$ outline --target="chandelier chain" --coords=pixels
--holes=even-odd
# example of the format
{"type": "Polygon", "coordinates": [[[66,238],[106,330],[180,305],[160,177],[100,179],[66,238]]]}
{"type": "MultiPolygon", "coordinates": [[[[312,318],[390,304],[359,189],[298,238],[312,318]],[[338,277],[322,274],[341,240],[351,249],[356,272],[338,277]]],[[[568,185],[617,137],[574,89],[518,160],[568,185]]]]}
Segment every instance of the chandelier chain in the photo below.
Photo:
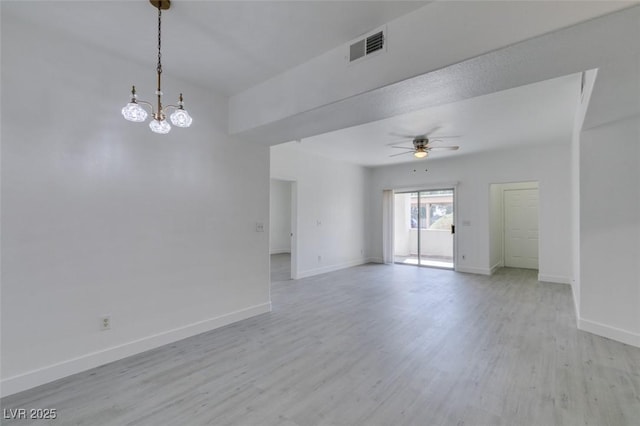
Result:
{"type": "Polygon", "coordinates": [[[162,73],[161,54],[161,16],[162,14],[160,6],[158,6],[158,56],[157,71],[159,74],[162,73]]]}

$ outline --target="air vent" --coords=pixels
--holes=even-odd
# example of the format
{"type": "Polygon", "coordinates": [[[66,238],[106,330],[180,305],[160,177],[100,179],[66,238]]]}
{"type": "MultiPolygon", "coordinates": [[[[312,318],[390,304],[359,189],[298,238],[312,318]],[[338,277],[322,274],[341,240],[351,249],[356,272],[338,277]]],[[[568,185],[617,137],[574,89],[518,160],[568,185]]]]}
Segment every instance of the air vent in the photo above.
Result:
{"type": "Polygon", "coordinates": [[[363,38],[353,42],[349,46],[349,62],[355,61],[377,52],[379,52],[385,49],[385,33],[384,29],[379,29],[371,33],[370,33],[363,38]]]}
{"type": "Polygon", "coordinates": [[[355,43],[350,46],[350,61],[353,61],[362,57],[365,56],[366,42],[365,38],[355,43]]]}
{"type": "Polygon", "coordinates": [[[376,51],[381,50],[384,46],[384,36],[382,31],[366,38],[366,54],[368,55],[376,51]]]}

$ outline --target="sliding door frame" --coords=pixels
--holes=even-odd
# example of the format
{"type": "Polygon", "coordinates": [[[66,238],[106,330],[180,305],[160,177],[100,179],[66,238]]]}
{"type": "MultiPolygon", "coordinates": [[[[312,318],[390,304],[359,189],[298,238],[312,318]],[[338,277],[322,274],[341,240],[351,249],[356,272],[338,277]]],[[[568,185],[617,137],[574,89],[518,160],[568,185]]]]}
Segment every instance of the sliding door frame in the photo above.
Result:
{"type": "MultiPolygon", "coordinates": [[[[398,194],[418,192],[418,203],[420,198],[420,192],[425,192],[443,190],[453,190],[453,224],[454,228],[453,239],[453,251],[452,249],[453,264],[453,268],[440,268],[444,269],[456,271],[458,263],[458,236],[459,232],[458,219],[458,182],[444,182],[446,183],[428,184],[406,187],[398,187],[391,189],[394,198],[396,194],[398,194]]],[[[384,223],[383,226],[390,230],[392,235],[387,244],[391,244],[390,250],[393,258],[395,254],[394,244],[395,240],[395,232],[393,222],[389,223],[384,223]]],[[[395,216],[395,211],[386,219],[393,221],[395,216]]],[[[420,228],[418,228],[418,248],[420,243],[420,228]]],[[[417,266],[437,268],[437,267],[422,265],[417,266]]],[[[419,213],[418,214],[418,227],[420,222],[419,213]]],[[[420,258],[418,252],[418,263],[420,263],[420,258]]]]}

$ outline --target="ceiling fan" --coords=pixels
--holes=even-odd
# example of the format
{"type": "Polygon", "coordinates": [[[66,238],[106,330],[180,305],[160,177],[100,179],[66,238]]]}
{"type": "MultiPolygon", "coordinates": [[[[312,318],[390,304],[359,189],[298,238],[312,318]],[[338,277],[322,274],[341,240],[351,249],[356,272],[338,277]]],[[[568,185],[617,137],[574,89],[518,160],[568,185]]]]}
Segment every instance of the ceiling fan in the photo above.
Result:
{"type": "Polygon", "coordinates": [[[460,146],[433,146],[432,144],[442,141],[439,139],[451,138],[458,137],[456,136],[441,136],[430,139],[425,135],[411,136],[401,135],[397,135],[413,141],[413,148],[399,146],[395,146],[398,142],[391,144],[391,148],[402,149],[407,151],[389,156],[392,157],[413,153],[414,156],[419,159],[426,158],[431,150],[458,150],[460,146]]]}

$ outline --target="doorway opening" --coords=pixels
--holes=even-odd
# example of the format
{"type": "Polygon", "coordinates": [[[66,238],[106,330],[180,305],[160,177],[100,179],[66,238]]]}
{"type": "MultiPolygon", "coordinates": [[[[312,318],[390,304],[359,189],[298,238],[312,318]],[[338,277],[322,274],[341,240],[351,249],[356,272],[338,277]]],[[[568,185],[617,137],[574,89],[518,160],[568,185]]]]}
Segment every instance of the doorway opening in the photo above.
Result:
{"type": "Polygon", "coordinates": [[[287,281],[295,277],[296,265],[296,241],[294,237],[296,218],[295,197],[296,193],[295,182],[293,181],[277,179],[271,179],[270,184],[270,215],[269,230],[270,274],[271,282],[287,281]]]}
{"type": "Polygon", "coordinates": [[[455,228],[454,189],[439,189],[437,190],[425,190],[406,192],[395,192],[394,197],[394,263],[450,269],[454,269],[454,234],[455,228]]]}

